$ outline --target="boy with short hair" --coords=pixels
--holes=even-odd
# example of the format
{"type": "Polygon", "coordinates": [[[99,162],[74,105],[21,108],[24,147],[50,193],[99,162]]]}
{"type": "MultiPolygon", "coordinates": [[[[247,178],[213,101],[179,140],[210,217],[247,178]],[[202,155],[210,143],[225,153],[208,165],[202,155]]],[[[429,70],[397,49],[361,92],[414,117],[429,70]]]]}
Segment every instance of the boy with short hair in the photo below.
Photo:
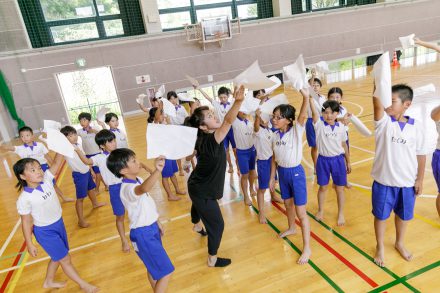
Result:
{"type": "MultiPolygon", "coordinates": [[[[82,229],[90,226],[86,221],[83,214],[83,202],[85,197],[88,196],[93,204],[93,208],[98,208],[105,205],[105,203],[99,203],[96,198],[95,188],[96,186],[93,180],[89,166],[85,165],[80,159],[77,153],[75,153],[73,158],[65,157],[66,160],[72,170],[72,174],[73,180],[75,186],[77,199],[75,205],[78,218],[78,224],[82,229]]],[[[78,143],[78,136],[76,130],[71,126],[65,126],[60,130],[67,138],[74,148],[79,148],[82,152],[82,147],[78,143]]]]}
{"type": "Polygon", "coordinates": [[[426,158],[426,152],[424,144],[424,131],[421,124],[408,116],[403,115],[411,104],[413,97],[413,92],[411,88],[403,83],[392,86],[392,105],[385,109],[378,97],[373,97],[375,128],[375,138],[376,148],[375,157],[371,174],[374,180],[372,188],[372,201],[375,231],[377,244],[374,262],[381,267],[385,266],[384,253],[384,236],[386,225],[386,221],[389,217],[392,209],[395,215],[396,236],[395,248],[407,262],[412,259],[412,255],[404,245],[404,238],[408,222],[413,218],[416,195],[421,195],[422,189],[426,158]]]}
{"type": "Polygon", "coordinates": [[[135,153],[129,149],[123,148],[114,150],[109,156],[107,160],[107,167],[117,178],[123,178],[120,193],[121,200],[127,210],[130,222],[130,239],[134,249],[147,268],[149,280],[154,292],[163,292],[165,291],[174,268],[162,244],[161,237],[164,233],[162,226],[158,220],[158,214],[154,200],[148,193],[161,176],[161,172],[165,165],[165,161],[164,157],[160,157],[155,160],[155,169],[148,178],[144,181],[138,177],[142,165],[137,159],[135,153]]]}

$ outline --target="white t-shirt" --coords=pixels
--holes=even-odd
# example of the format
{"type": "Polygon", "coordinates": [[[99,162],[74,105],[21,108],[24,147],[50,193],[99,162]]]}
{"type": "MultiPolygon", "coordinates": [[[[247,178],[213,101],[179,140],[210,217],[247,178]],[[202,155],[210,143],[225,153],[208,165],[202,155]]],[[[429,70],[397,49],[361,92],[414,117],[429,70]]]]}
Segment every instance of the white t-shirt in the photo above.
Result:
{"type": "Polygon", "coordinates": [[[26,215],[31,214],[35,226],[47,226],[53,224],[61,218],[62,214],[61,206],[56,193],[53,187],[53,175],[48,169],[44,174],[44,178],[40,186],[34,189],[27,187],[24,188],[19,197],[16,204],[19,215],[26,215]]]}
{"type": "Polygon", "coordinates": [[[96,144],[95,139],[96,134],[92,132],[88,132],[82,128],[77,130],[78,135],[82,138],[82,146],[86,155],[93,155],[99,153],[100,153],[100,149],[98,145],[96,144]]]}
{"type": "Polygon", "coordinates": [[[149,226],[157,221],[159,216],[156,207],[154,200],[147,192],[141,195],[136,195],[134,191],[136,186],[142,184],[143,180],[138,177],[137,181],[127,179],[123,179],[122,182],[120,194],[121,200],[128,213],[130,230],[131,229],[147,226],[149,226]]]}
{"type": "Polygon", "coordinates": [[[415,183],[418,168],[417,155],[426,155],[427,153],[424,136],[424,131],[420,122],[408,117],[407,123],[400,123],[393,118],[385,113],[379,121],[375,121],[375,138],[376,150],[375,157],[371,174],[374,180],[386,186],[401,187],[413,187],[415,183]],[[403,129],[400,128],[403,124],[403,129]]]}
{"type": "Polygon", "coordinates": [[[184,123],[185,118],[189,115],[188,114],[185,108],[181,105],[177,105],[176,107],[175,105],[176,111],[176,115],[175,117],[169,116],[171,124],[176,125],[183,125],[184,123]]]}
{"type": "Polygon", "coordinates": [[[246,119],[242,120],[241,119],[237,117],[234,121],[232,125],[235,140],[237,149],[242,150],[246,150],[251,148],[254,146],[253,131],[253,123],[246,119]]]}
{"type": "Polygon", "coordinates": [[[232,106],[232,103],[228,102],[225,104],[221,104],[219,101],[213,100],[212,103],[213,106],[215,111],[216,116],[218,117],[220,122],[223,123],[225,116],[232,106]]]}
{"type": "Polygon", "coordinates": [[[316,136],[317,146],[319,154],[326,157],[332,157],[340,155],[345,153],[342,144],[347,140],[347,136],[345,128],[343,124],[336,122],[333,126],[324,121],[321,117],[314,125],[316,136]]]}
{"type": "Polygon", "coordinates": [[[121,179],[116,177],[107,167],[107,166],[106,162],[109,154],[107,153],[100,153],[90,158],[93,162],[94,166],[98,166],[100,170],[103,181],[107,186],[121,183],[121,179]]]}
{"type": "MultiPolygon", "coordinates": [[[[72,170],[72,171],[77,172],[84,174],[88,172],[90,170],[89,166],[83,163],[76,152],[75,150],[74,155],[73,159],[66,156],[65,157],[66,161],[72,170]]],[[[79,143],[77,146],[83,151],[82,147],[79,143]]]]}
{"type": "Polygon", "coordinates": [[[286,168],[295,167],[301,164],[303,150],[302,141],[302,137],[305,130],[305,127],[296,122],[285,134],[280,131],[275,132],[273,136],[272,145],[275,156],[276,163],[280,166],[286,168]]]}
{"type": "Polygon", "coordinates": [[[37,142],[32,142],[34,143],[30,146],[21,145],[19,146],[15,146],[15,150],[14,152],[21,158],[32,158],[38,160],[40,164],[46,164],[47,162],[44,155],[48,154],[48,151],[45,145],[41,143],[37,142]]]}
{"type": "Polygon", "coordinates": [[[112,131],[116,138],[117,149],[118,148],[128,148],[127,137],[126,139],[126,134],[124,133],[119,129],[110,129],[110,131],[112,131]]]}
{"type": "MultiPolygon", "coordinates": [[[[319,95],[320,96],[316,99],[314,99],[314,103],[317,110],[320,115],[321,115],[322,109],[323,104],[327,101],[327,98],[325,96],[319,95]]],[[[312,112],[310,108],[310,105],[308,105],[307,109],[308,117],[311,118],[312,116],[312,112]]]]}
{"type": "Polygon", "coordinates": [[[257,160],[268,160],[273,155],[272,144],[272,136],[274,135],[270,128],[264,128],[260,125],[259,131],[255,133],[254,132],[255,140],[255,146],[257,153],[257,160]]]}

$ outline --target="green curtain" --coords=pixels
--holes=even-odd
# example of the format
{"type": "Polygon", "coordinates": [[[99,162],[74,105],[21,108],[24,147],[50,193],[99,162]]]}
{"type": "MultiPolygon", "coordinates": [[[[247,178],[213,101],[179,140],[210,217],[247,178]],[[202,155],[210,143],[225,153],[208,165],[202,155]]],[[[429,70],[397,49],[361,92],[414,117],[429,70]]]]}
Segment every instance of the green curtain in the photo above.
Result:
{"type": "Polygon", "coordinates": [[[8,87],[5,79],[2,72],[0,70],[0,95],[2,99],[13,119],[17,121],[18,126],[18,130],[19,129],[25,125],[24,121],[19,118],[17,114],[14,101],[11,93],[8,87]]]}
{"type": "Polygon", "coordinates": [[[272,0],[259,0],[257,1],[258,7],[258,18],[272,18],[273,16],[273,11],[272,0]]]}
{"type": "Polygon", "coordinates": [[[145,29],[140,5],[139,1],[129,0],[118,0],[119,7],[125,34],[129,36],[134,35],[138,35],[145,34],[145,29]]]}
{"type": "Polygon", "coordinates": [[[33,48],[37,48],[50,46],[51,44],[49,37],[50,35],[46,26],[45,25],[45,19],[38,0],[18,0],[18,2],[24,22],[26,26],[29,37],[33,48]]]}

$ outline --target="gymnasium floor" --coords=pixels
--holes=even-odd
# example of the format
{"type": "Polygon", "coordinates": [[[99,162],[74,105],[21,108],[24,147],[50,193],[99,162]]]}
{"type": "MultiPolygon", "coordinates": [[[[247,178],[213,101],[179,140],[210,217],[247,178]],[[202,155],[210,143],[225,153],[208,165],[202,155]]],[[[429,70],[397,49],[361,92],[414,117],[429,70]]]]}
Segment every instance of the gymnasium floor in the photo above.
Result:
{"type": "MultiPolygon", "coordinates": [[[[253,199],[253,207],[244,206],[239,189],[239,180],[236,174],[226,177],[224,198],[220,201],[225,222],[225,229],[219,255],[232,258],[232,264],[224,269],[206,268],[206,239],[193,232],[189,214],[190,204],[189,196],[184,196],[180,202],[168,202],[159,181],[151,193],[155,199],[166,230],[163,242],[176,268],[167,292],[383,292],[438,292],[440,287],[440,221],[435,208],[436,187],[432,175],[429,156],[426,169],[423,194],[428,195],[417,199],[414,220],[410,223],[406,239],[407,246],[415,255],[411,262],[405,262],[393,248],[395,232],[392,218],[388,223],[386,235],[386,268],[380,268],[371,261],[375,250],[375,239],[371,211],[370,188],[372,181],[370,173],[374,155],[374,137],[364,138],[351,126],[350,133],[352,172],[348,179],[354,186],[346,192],[345,227],[336,227],[336,194],[330,190],[326,200],[324,222],[315,221],[314,215],[317,210],[317,186],[313,181],[309,148],[305,146],[303,165],[308,176],[308,211],[312,232],[311,237],[312,255],[309,264],[301,266],[296,264],[302,244],[299,226],[297,234],[281,240],[276,237],[278,232],[286,228],[287,223],[284,206],[266,201],[268,225],[262,225],[258,223],[256,198],[253,199]]],[[[110,205],[92,211],[90,201],[85,200],[85,213],[91,226],[85,230],[78,227],[73,203],[63,203],[63,215],[67,230],[73,263],[83,278],[100,287],[102,292],[145,292],[150,290],[145,268],[133,251],[128,254],[122,252],[110,205]]],[[[18,193],[14,190],[15,180],[7,177],[4,168],[0,168],[1,195],[0,200],[0,248],[0,292],[46,292],[42,288],[48,257],[40,247],[38,257],[32,258],[26,252],[15,206],[18,193]]],[[[344,105],[373,130],[371,94],[373,80],[369,77],[330,85],[339,86],[344,90],[344,105]]],[[[393,70],[393,83],[404,82],[416,87],[433,82],[440,89],[440,61],[431,64],[393,70]]],[[[129,117],[125,120],[130,145],[145,163],[145,139],[146,115],[129,117]]],[[[74,189],[69,168],[65,167],[58,176],[58,183],[66,195],[74,197],[74,189]]],[[[79,292],[79,287],[69,280],[66,288],[56,292],[79,292]]],[[[294,105],[298,107],[299,95],[295,91],[285,91],[294,105]]],[[[18,158],[13,154],[1,153],[1,160],[6,158],[11,166],[18,158]]],[[[99,200],[109,203],[108,193],[101,191],[99,200]]],[[[57,279],[64,280],[68,279],[60,269],[57,274],[57,279]]],[[[178,176],[179,184],[186,186],[186,177],[178,176]]],[[[324,85],[322,93],[326,94],[329,85],[324,85]]]]}

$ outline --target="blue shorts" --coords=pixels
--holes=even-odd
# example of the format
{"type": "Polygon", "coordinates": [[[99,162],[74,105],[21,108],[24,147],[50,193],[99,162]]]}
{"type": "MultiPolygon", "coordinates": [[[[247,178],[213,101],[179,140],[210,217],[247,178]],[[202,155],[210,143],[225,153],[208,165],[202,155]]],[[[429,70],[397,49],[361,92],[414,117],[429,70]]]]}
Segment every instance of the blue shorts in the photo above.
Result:
{"type": "Polygon", "coordinates": [[[260,190],[269,188],[270,177],[271,169],[272,157],[266,160],[257,160],[258,181],[258,186],[260,190]]]}
{"type": "Polygon", "coordinates": [[[327,157],[320,155],[318,155],[316,168],[317,180],[318,185],[324,186],[329,184],[330,174],[332,178],[333,182],[336,186],[347,186],[347,174],[344,155],[343,154],[333,157],[327,157]]]}
{"type": "Polygon", "coordinates": [[[431,165],[432,167],[433,175],[435,179],[437,185],[438,193],[440,193],[440,150],[436,149],[434,153],[433,153],[431,165]]]}
{"type": "Polygon", "coordinates": [[[171,160],[165,159],[165,163],[164,167],[162,171],[162,176],[163,178],[167,178],[172,177],[178,170],[177,160],[171,160]]]}
{"type": "Polygon", "coordinates": [[[72,175],[76,190],[76,197],[77,199],[81,199],[86,197],[89,190],[96,188],[96,186],[91,175],[91,174],[90,170],[88,172],[84,174],[79,172],[72,172],[72,175]]]}
{"type": "Polygon", "coordinates": [[[154,280],[158,280],[170,274],[174,271],[174,267],[162,244],[159,228],[157,222],[156,222],[151,225],[137,228],[130,230],[130,239],[134,249],[141,260],[142,260],[148,271],[154,280]]]}
{"type": "Polygon", "coordinates": [[[121,182],[117,184],[109,185],[110,202],[113,210],[113,214],[117,216],[123,216],[125,213],[125,209],[120,197],[121,182]]]}
{"type": "Polygon", "coordinates": [[[414,187],[394,187],[383,185],[375,181],[374,180],[372,188],[372,205],[373,207],[372,212],[375,217],[380,220],[386,220],[391,215],[391,210],[403,220],[412,220],[414,213],[415,199],[416,199],[414,187]]]}
{"type": "MultiPolygon", "coordinates": [[[[95,174],[100,174],[100,170],[98,166],[92,166],[92,168],[95,174]]],[[[98,154],[93,154],[91,155],[86,155],[87,158],[90,158],[98,154]]]]}
{"type": "Polygon", "coordinates": [[[224,144],[225,149],[226,149],[230,146],[228,145],[231,144],[233,149],[237,148],[236,147],[235,139],[234,136],[232,127],[231,127],[226,136],[223,142],[224,144]]]}
{"type": "Polygon", "coordinates": [[[314,127],[313,122],[313,118],[308,118],[306,122],[306,126],[305,129],[306,133],[306,137],[309,147],[316,147],[316,136],[314,127]]]}
{"type": "Polygon", "coordinates": [[[306,177],[305,172],[301,164],[294,167],[286,168],[278,166],[279,183],[281,194],[282,199],[285,200],[290,198],[294,198],[294,204],[297,206],[305,205],[307,202],[307,196],[306,177]]]}
{"type": "Polygon", "coordinates": [[[58,261],[64,258],[68,254],[69,250],[67,235],[63,220],[61,217],[58,221],[49,225],[45,226],[33,226],[33,232],[37,241],[42,247],[50,257],[52,261],[58,261]]]}
{"type": "Polygon", "coordinates": [[[256,156],[256,152],[255,147],[252,146],[250,149],[244,150],[237,149],[237,156],[240,173],[244,175],[248,174],[250,170],[255,170],[256,156]]]}
{"type": "MultiPolygon", "coordinates": [[[[40,165],[43,171],[44,172],[50,168],[48,165],[49,164],[42,164],[40,165]]],[[[54,186],[56,184],[56,180],[54,177],[53,182],[54,186]]]]}

